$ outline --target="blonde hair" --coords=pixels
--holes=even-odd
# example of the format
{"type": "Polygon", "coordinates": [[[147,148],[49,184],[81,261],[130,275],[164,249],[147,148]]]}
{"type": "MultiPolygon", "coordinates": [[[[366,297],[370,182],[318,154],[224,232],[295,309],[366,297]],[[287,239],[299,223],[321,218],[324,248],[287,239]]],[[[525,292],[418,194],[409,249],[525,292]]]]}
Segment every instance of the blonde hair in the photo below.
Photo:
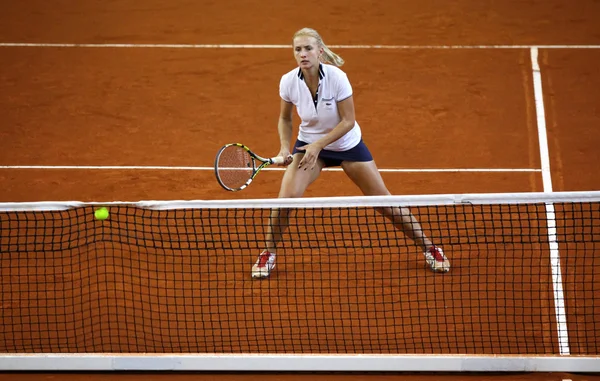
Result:
{"type": "Polygon", "coordinates": [[[303,28],[294,33],[293,40],[297,37],[302,36],[312,37],[316,40],[318,45],[323,49],[323,53],[320,58],[320,62],[327,63],[334,65],[338,67],[342,66],[345,62],[341,57],[329,49],[323,41],[323,40],[317,31],[311,28],[303,28]]]}

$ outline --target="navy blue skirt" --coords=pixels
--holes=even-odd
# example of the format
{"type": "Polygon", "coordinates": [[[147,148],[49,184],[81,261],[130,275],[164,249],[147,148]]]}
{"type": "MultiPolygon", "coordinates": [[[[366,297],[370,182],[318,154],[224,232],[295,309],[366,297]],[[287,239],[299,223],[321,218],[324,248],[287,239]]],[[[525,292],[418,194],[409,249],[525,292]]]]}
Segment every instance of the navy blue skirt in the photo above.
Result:
{"type": "MultiPolygon", "coordinates": [[[[372,161],[373,158],[368,148],[361,138],[359,143],[354,147],[345,151],[341,151],[321,150],[318,157],[323,160],[325,164],[325,167],[329,167],[340,166],[343,161],[365,162],[372,161]]],[[[304,151],[300,151],[296,148],[307,145],[308,143],[298,140],[294,144],[293,154],[300,153],[304,153],[304,151]]]]}

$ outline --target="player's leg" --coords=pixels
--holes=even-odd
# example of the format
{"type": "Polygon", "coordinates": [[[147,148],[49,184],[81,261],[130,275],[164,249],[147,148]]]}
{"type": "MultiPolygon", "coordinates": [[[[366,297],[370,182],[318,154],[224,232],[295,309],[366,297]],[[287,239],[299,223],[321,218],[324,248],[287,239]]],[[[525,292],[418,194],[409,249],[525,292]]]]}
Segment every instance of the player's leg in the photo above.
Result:
{"type": "MultiPolygon", "coordinates": [[[[297,198],[302,197],[308,186],[314,182],[319,176],[324,166],[324,161],[318,158],[316,167],[312,170],[308,170],[298,169],[298,164],[304,154],[294,154],[293,161],[287,168],[283,177],[278,198],[297,198]]],[[[288,225],[289,217],[289,209],[272,209],[270,222],[266,238],[266,249],[274,251],[288,225]]]]}
{"type": "MultiPolygon", "coordinates": [[[[270,220],[267,229],[265,244],[266,249],[262,251],[252,269],[252,277],[257,278],[261,278],[268,277],[271,271],[275,266],[275,258],[276,248],[289,224],[289,210],[277,208],[271,210],[270,220]]],[[[303,155],[300,153],[294,154],[293,161],[287,168],[284,174],[281,185],[279,194],[279,198],[297,198],[302,197],[308,186],[316,180],[325,164],[322,159],[318,159],[317,164],[314,169],[310,170],[298,169],[298,165],[303,155]]]]}
{"type": "MultiPolygon", "coordinates": [[[[415,241],[422,249],[426,258],[427,262],[433,271],[439,271],[444,272],[449,270],[450,265],[448,260],[444,255],[441,249],[432,244],[431,240],[426,236],[420,224],[408,208],[402,207],[383,207],[376,210],[381,213],[399,229],[403,231],[407,236],[415,241]]],[[[343,161],[342,167],[347,176],[360,188],[363,194],[371,196],[382,195],[391,195],[385,184],[378,170],[374,161],[360,162],[362,161],[343,161]]]]}

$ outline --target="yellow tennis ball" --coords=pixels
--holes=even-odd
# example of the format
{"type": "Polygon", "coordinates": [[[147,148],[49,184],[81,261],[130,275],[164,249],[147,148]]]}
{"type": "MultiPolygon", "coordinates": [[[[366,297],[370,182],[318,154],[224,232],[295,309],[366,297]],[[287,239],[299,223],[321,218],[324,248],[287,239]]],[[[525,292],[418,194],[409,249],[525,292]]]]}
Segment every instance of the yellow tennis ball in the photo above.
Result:
{"type": "Polygon", "coordinates": [[[107,208],[106,207],[102,207],[97,209],[96,208],[94,215],[97,220],[106,220],[109,216],[109,212],[107,208]]]}

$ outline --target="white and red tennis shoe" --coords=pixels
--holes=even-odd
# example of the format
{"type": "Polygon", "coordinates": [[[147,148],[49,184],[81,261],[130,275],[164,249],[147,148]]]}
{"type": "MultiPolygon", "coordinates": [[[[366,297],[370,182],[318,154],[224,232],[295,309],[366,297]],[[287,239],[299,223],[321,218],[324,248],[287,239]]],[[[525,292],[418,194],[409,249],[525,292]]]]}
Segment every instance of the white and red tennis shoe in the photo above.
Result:
{"type": "Polygon", "coordinates": [[[428,251],[424,253],[425,258],[428,265],[432,271],[437,272],[448,272],[450,269],[450,263],[448,259],[444,254],[441,248],[435,246],[431,246],[428,251]]]}
{"type": "Polygon", "coordinates": [[[265,278],[269,276],[271,272],[275,267],[275,253],[270,252],[267,250],[263,250],[259,255],[257,260],[252,267],[252,278],[265,278]]]}

